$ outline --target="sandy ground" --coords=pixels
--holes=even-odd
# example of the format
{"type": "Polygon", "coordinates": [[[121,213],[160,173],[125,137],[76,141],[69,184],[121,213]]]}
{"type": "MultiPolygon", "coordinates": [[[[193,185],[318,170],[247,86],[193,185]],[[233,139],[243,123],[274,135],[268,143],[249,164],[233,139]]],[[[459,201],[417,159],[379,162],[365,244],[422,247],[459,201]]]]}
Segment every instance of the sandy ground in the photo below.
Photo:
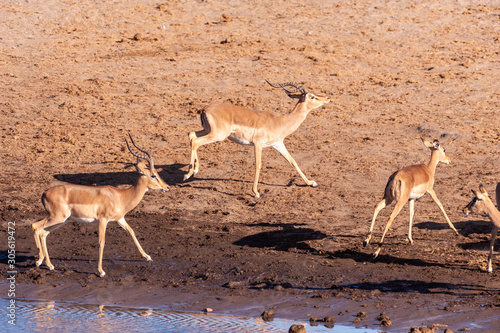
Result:
{"type": "MultiPolygon", "coordinates": [[[[484,272],[491,227],[487,216],[463,216],[461,210],[471,198],[470,190],[482,183],[493,195],[499,172],[500,124],[497,114],[500,104],[500,6],[492,1],[252,1],[104,1],[4,0],[0,6],[0,159],[0,213],[2,217],[2,258],[7,258],[7,221],[16,221],[17,298],[74,300],[89,303],[146,306],[195,311],[210,307],[217,313],[233,313],[257,316],[264,310],[273,308],[277,316],[300,320],[334,314],[339,322],[352,323],[359,310],[368,314],[359,324],[378,329],[377,314],[385,311],[394,324],[383,331],[406,332],[411,326],[443,324],[454,330],[469,328],[476,332],[495,332],[500,324],[500,258],[494,257],[494,273],[484,272]],[[127,218],[153,263],[143,261],[129,236],[114,222],[108,226],[104,259],[105,279],[96,277],[98,248],[97,225],[69,224],[51,233],[47,242],[56,270],[34,267],[37,252],[30,224],[46,216],[39,198],[45,189],[64,182],[88,185],[120,185],[134,182],[133,158],[126,150],[123,137],[130,131],[140,145],[151,151],[171,192],[150,191],[127,218]],[[265,149],[259,187],[261,199],[254,199],[251,190],[254,174],[253,149],[227,141],[200,148],[201,170],[195,178],[183,182],[190,154],[187,132],[201,129],[198,112],[211,103],[227,102],[278,114],[288,113],[296,102],[264,82],[295,81],[312,92],[329,96],[332,102],[312,112],[299,129],[284,141],[305,174],[319,184],[318,188],[306,187],[294,169],[274,150],[265,149]],[[429,195],[417,201],[412,245],[407,244],[408,207],[404,208],[389,232],[382,254],[374,261],[371,256],[392,208],[381,211],[372,244],[362,247],[376,203],[380,201],[389,175],[403,166],[428,162],[430,154],[419,139],[439,139],[453,163],[438,166],[434,188],[460,235],[455,236],[429,195]]],[[[5,259],[0,267],[8,271],[5,259]]]]}

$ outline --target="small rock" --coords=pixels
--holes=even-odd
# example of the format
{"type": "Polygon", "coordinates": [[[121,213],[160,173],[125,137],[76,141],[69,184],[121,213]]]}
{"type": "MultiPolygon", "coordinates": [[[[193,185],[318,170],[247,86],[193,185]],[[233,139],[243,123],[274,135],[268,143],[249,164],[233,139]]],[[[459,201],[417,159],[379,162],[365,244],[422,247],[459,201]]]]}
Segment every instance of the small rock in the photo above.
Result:
{"type": "Polygon", "coordinates": [[[381,321],[380,326],[383,327],[388,327],[392,326],[392,323],[390,319],[385,319],[381,321]]]}
{"type": "Polygon", "coordinates": [[[392,323],[390,319],[385,313],[386,312],[383,312],[378,316],[375,318],[380,321],[380,326],[383,327],[388,327],[392,326],[392,323]]]}
{"type": "Polygon", "coordinates": [[[289,333],[306,333],[305,326],[303,325],[299,325],[293,324],[289,329],[289,333]]]}
{"type": "Polygon", "coordinates": [[[316,317],[310,317],[309,321],[312,322],[319,322],[320,320],[320,318],[316,317]]]}
{"type": "Polygon", "coordinates": [[[232,18],[227,14],[222,14],[220,21],[221,22],[225,23],[233,21],[232,20],[232,18]]]}
{"type": "Polygon", "coordinates": [[[324,316],[323,322],[328,323],[335,323],[335,317],[333,316],[326,316],[325,318],[324,316]]]}
{"type": "Polygon", "coordinates": [[[268,322],[273,321],[275,313],[276,312],[269,310],[265,310],[261,315],[262,319],[266,322],[268,322]]]}
{"type": "Polygon", "coordinates": [[[203,311],[206,313],[210,313],[214,310],[210,308],[209,308],[205,308],[203,311]]]}
{"type": "Polygon", "coordinates": [[[367,318],[366,317],[366,312],[358,312],[356,316],[357,317],[361,319],[367,318]]]}

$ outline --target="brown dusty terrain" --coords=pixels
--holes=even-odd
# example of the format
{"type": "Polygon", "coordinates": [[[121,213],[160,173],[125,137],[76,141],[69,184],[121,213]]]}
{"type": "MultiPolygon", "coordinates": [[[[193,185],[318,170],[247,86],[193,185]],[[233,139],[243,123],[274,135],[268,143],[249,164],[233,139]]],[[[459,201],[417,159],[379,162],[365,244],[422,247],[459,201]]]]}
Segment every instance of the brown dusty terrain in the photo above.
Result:
{"type": "MultiPolygon", "coordinates": [[[[0,213],[2,217],[2,258],[6,259],[8,221],[16,221],[17,298],[72,300],[86,303],[146,306],[195,311],[208,307],[219,313],[259,316],[263,310],[274,309],[277,316],[305,321],[311,316],[336,315],[337,322],[352,323],[358,310],[368,313],[359,325],[378,328],[377,315],[384,310],[394,324],[384,331],[407,332],[410,326],[443,324],[456,331],[467,327],[476,332],[495,332],[500,326],[500,258],[496,255],[492,275],[484,271],[491,226],[487,216],[463,216],[461,210],[471,198],[470,191],[482,182],[492,195],[500,176],[498,153],[500,149],[500,6],[492,1],[309,1],[104,1],[4,0],[0,6],[0,157],[0,213]],[[91,185],[130,185],[136,176],[130,163],[135,162],[124,146],[124,135],[132,133],[139,145],[151,150],[164,180],[171,185],[171,192],[150,191],[127,218],[153,263],[143,261],[129,236],[114,222],[108,226],[104,256],[105,279],[96,277],[98,250],[97,225],[70,223],[50,234],[47,244],[56,270],[34,267],[37,251],[30,224],[46,216],[39,198],[45,189],[64,182],[91,185]],[[225,141],[200,148],[201,170],[195,178],[182,182],[190,154],[187,132],[201,129],[198,113],[208,104],[223,101],[279,114],[288,113],[296,103],[280,90],[269,87],[264,80],[276,82],[293,81],[304,85],[312,92],[329,95],[331,103],[311,112],[301,127],[284,141],[305,174],[319,184],[319,188],[306,187],[294,169],[272,149],[264,150],[260,183],[261,199],[252,198],[254,160],[252,148],[225,141]],[[408,206],[403,209],[390,230],[381,255],[374,261],[371,256],[393,206],[381,211],[371,246],[362,247],[376,203],[381,200],[387,179],[397,168],[428,161],[430,154],[419,138],[440,139],[453,163],[437,167],[435,190],[461,236],[455,236],[429,195],[417,201],[412,246],[407,244],[408,206]]],[[[2,259],[2,271],[9,270],[2,259]]]]}

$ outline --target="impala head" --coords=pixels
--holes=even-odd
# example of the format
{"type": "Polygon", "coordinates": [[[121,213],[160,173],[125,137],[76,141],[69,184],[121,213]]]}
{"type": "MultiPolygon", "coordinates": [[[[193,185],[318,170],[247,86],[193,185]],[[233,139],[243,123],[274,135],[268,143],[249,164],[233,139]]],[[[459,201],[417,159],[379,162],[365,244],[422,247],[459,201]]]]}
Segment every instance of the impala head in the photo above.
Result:
{"type": "Polygon", "coordinates": [[[471,189],[471,190],[474,195],[474,197],[469,203],[463,210],[463,214],[467,215],[472,212],[473,207],[476,211],[480,212],[484,212],[485,210],[484,203],[486,200],[490,200],[487,192],[483,186],[482,183],[479,188],[480,192],[479,193],[471,189]]]}
{"type": "Polygon", "coordinates": [[[421,139],[425,146],[431,149],[431,150],[433,154],[437,154],[438,162],[442,162],[443,163],[448,164],[452,161],[451,160],[445,153],[445,149],[441,146],[439,141],[435,140],[432,142],[421,139]]]}
{"type": "Polygon", "coordinates": [[[318,96],[308,92],[306,88],[301,85],[298,85],[294,83],[290,82],[283,83],[273,84],[266,80],[269,85],[275,88],[280,88],[284,89],[287,94],[290,98],[298,98],[300,103],[307,103],[307,110],[312,110],[330,102],[329,98],[325,96],[318,96]],[[293,87],[293,90],[285,88],[287,87],[293,87]]]}
{"type": "Polygon", "coordinates": [[[129,135],[130,139],[133,145],[140,151],[147,155],[141,155],[134,152],[132,150],[130,147],[127,139],[125,139],[127,146],[129,150],[133,155],[137,157],[137,162],[136,166],[137,170],[141,175],[143,177],[147,177],[148,181],[148,185],[147,185],[149,189],[157,189],[163,192],[169,191],[169,187],[162,179],[154,167],[154,163],[151,154],[147,151],[139,147],[134,141],[130,134],[129,135]]]}

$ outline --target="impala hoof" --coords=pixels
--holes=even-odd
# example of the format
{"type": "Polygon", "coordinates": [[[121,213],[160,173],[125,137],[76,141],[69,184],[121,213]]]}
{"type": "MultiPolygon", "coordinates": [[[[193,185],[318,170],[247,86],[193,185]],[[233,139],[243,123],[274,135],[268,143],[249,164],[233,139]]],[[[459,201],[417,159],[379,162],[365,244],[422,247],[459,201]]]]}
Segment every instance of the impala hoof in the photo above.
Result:
{"type": "Polygon", "coordinates": [[[185,176],[184,174],[183,181],[185,181],[190,178],[191,175],[187,174],[185,176]]]}
{"type": "Polygon", "coordinates": [[[148,262],[153,260],[151,258],[149,255],[148,255],[147,254],[146,259],[148,262]]]}
{"type": "Polygon", "coordinates": [[[373,259],[376,259],[378,256],[381,250],[380,246],[374,253],[373,255],[373,259]]]}
{"type": "Polygon", "coordinates": [[[39,259],[41,260],[36,261],[36,267],[40,267],[43,262],[43,259],[39,259]]]}
{"type": "Polygon", "coordinates": [[[100,273],[99,277],[101,277],[101,278],[105,276],[106,274],[104,271],[100,273]]]}
{"type": "Polygon", "coordinates": [[[363,246],[366,247],[370,242],[371,238],[371,234],[369,234],[365,240],[363,242],[363,246]]]}
{"type": "Polygon", "coordinates": [[[55,267],[52,265],[48,265],[49,270],[54,270],[55,267]]]}
{"type": "Polygon", "coordinates": [[[254,197],[258,199],[259,197],[260,199],[260,194],[258,193],[256,193],[254,197]]]}
{"type": "Polygon", "coordinates": [[[310,186],[314,187],[318,187],[318,184],[314,181],[313,180],[310,186]]]}

